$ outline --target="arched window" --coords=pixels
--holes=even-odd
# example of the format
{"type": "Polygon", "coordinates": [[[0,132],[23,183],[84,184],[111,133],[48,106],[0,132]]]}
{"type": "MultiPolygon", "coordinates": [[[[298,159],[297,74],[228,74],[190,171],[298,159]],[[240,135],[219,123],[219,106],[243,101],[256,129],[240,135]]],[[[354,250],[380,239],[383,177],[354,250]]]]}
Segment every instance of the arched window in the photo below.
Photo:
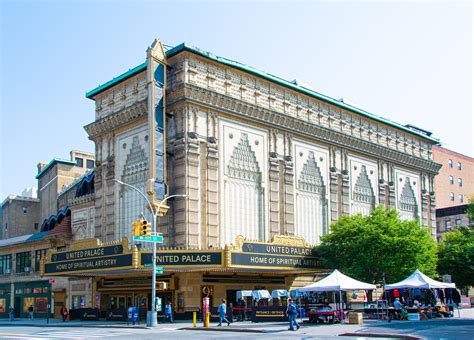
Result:
{"type": "Polygon", "coordinates": [[[406,177],[404,185],[402,189],[401,194],[399,199],[400,203],[399,209],[401,218],[405,220],[415,220],[418,216],[418,207],[416,201],[414,192],[408,177],[406,177]]]}

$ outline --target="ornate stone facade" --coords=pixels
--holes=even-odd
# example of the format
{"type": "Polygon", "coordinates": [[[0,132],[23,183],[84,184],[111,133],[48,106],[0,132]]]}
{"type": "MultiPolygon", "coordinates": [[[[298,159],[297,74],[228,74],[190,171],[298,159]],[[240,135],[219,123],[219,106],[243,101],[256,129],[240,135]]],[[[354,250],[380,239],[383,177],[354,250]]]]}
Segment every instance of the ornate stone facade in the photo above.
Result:
{"type": "MultiPolygon", "coordinates": [[[[170,202],[170,211],[160,221],[167,245],[194,248],[222,247],[232,242],[239,233],[257,241],[266,241],[279,234],[302,236],[311,244],[318,244],[320,236],[328,232],[328,225],[344,214],[359,213],[366,214],[377,205],[398,209],[404,218],[420,218],[422,224],[430,227],[435,236],[433,179],[440,167],[432,159],[431,148],[435,141],[429,137],[306,89],[297,85],[192,48],[179,48],[169,52],[167,82],[167,135],[168,185],[170,194],[188,194],[187,198],[170,202]]],[[[96,235],[106,242],[122,237],[115,224],[124,225],[128,222],[119,218],[121,209],[130,204],[112,178],[124,178],[125,165],[119,161],[124,153],[119,136],[130,131],[138,131],[132,137],[144,142],[145,135],[139,133],[140,126],[146,126],[146,67],[141,66],[129,77],[90,96],[96,101],[96,121],[85,128],[96,145],[96,235]]],[[[140,177],[136,184],[145,186],[145,178],[140,177]]],[[[144,143],[145,161],[148,146],[144,143]]],[[[137,201],[137,209],[145,203],[137,201]]]]}

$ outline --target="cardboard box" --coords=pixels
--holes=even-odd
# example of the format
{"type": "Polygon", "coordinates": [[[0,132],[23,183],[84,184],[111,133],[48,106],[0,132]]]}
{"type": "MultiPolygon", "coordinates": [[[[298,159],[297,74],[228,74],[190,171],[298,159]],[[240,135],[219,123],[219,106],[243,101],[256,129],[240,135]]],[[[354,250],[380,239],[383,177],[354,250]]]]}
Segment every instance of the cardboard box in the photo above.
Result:
{"type": "Polygon", "coordinates": [[[363,320],[362,313],[349,312],[349,324],[362,324],[363,322],[363,320]]]}

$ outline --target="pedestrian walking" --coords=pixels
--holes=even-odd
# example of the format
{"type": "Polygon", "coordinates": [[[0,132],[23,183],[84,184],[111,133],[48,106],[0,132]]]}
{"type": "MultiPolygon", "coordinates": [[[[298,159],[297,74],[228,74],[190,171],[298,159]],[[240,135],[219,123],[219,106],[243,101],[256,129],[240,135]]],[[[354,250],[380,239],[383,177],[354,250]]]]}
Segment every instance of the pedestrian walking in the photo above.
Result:
{"type": "Polygon", "coordinates": [[[300,327],[296,320],[297,314],[297,307],[293,300],[289,298],[288,303],[288,305],[286,311],[289,321],[289,326],[288,330],[290,330],[294,331],[299,329],[300,327]]]}
{"type": "Polygon", "coordinates": [[[171,323],[173,323],[173,312],[171,302],[168,302],[165,307],[165,320],[167,320],[171,323]]]}
{"type": "Polygon", "coordinates": [[[227,320],[226,315],[227,309],[226,305],[226,301],[224,298],[218,308],[219,318],[219,322],[218,326],[222,326],[222,321],[223,321],[227,322],[228,326],[230,326],[230,322],[227,320]]]}
{"type": "Polygon", "coordinates": [[[11,304],[9,307],[9,317],[10,321],[14,321],[14,317],[15,311],[14,307],[11,304]]]}
{"type": "Polygon", "coordinates": [[[62,317],[62,321],[65,322],[68,314],[68,312],[67,308],[63,305],[60,311],[60,313],[62,317]]]}
{"type": "Polygon", "coordinates": [[[30,320],[34,320],[34,309],[32,304],[31,303],[28,309],[29,319],[30,320]]]}

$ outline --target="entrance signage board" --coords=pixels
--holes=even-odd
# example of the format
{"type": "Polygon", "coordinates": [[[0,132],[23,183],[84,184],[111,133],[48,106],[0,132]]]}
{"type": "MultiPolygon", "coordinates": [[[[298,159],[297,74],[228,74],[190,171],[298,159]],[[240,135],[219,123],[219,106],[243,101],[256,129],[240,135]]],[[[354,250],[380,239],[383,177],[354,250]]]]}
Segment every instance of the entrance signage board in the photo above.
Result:
{"type": "Polygon", "coordinates": [[[271,243],[259,242],[248,242],[241,236],[236,237],[236,245],[231,249],[230,260],[230,267],[253,268],[260,268],[288,270],[302,269],[307,270],[322,269],[322,260],[315,252],[313,247],[305,243],[304,239],[300,237],[294,236],[276,235],[271,243]]]}
{"type": "Polygon", "coordinates": [[[60,252],[56,253],[51,256],[51,262],[57,262],[75,260],[91,258],[106,256],[122,254],[123,252],[123,245],[117,243],[117,245],[101,247],[86,249],[81,249],[72,251],[64,252],[60,252]]]}
{"type": "Polygon", "coordinates": [[[322,264],[321,259],[314,257],[281,256],[273,255],[259,254],[245,253],[232,253],[231,257],[233,266],[267,267],[272,267],[296,269],[308,269],[321,268],[322,264]]]}
{"type": "MultiPolygon", "coordinates": [[[[207,266],[211,265],[218,266],[222,266],[223,260],[223,251],[172,251],[160,252],[159,249],[156,258],[156,264],[163,267],[176,267],[185,266],[183,267],[207,266]]],[[[151,262],[152,258],[152,253],[141,253],[141,262],[143,265],[151,262]]]]}
{"type": "Polygon", "coordinates": [[[133,265],[132,264],[132,254],[122,254],[124,255],[110,256],[104,257],[83,259],[71,261],[67,261],[56,263],[46,263],[44,271],[45,274],[56,273],[68,272],[87,271],[101,269],[106,269],[119,268],[133,265]]]}

